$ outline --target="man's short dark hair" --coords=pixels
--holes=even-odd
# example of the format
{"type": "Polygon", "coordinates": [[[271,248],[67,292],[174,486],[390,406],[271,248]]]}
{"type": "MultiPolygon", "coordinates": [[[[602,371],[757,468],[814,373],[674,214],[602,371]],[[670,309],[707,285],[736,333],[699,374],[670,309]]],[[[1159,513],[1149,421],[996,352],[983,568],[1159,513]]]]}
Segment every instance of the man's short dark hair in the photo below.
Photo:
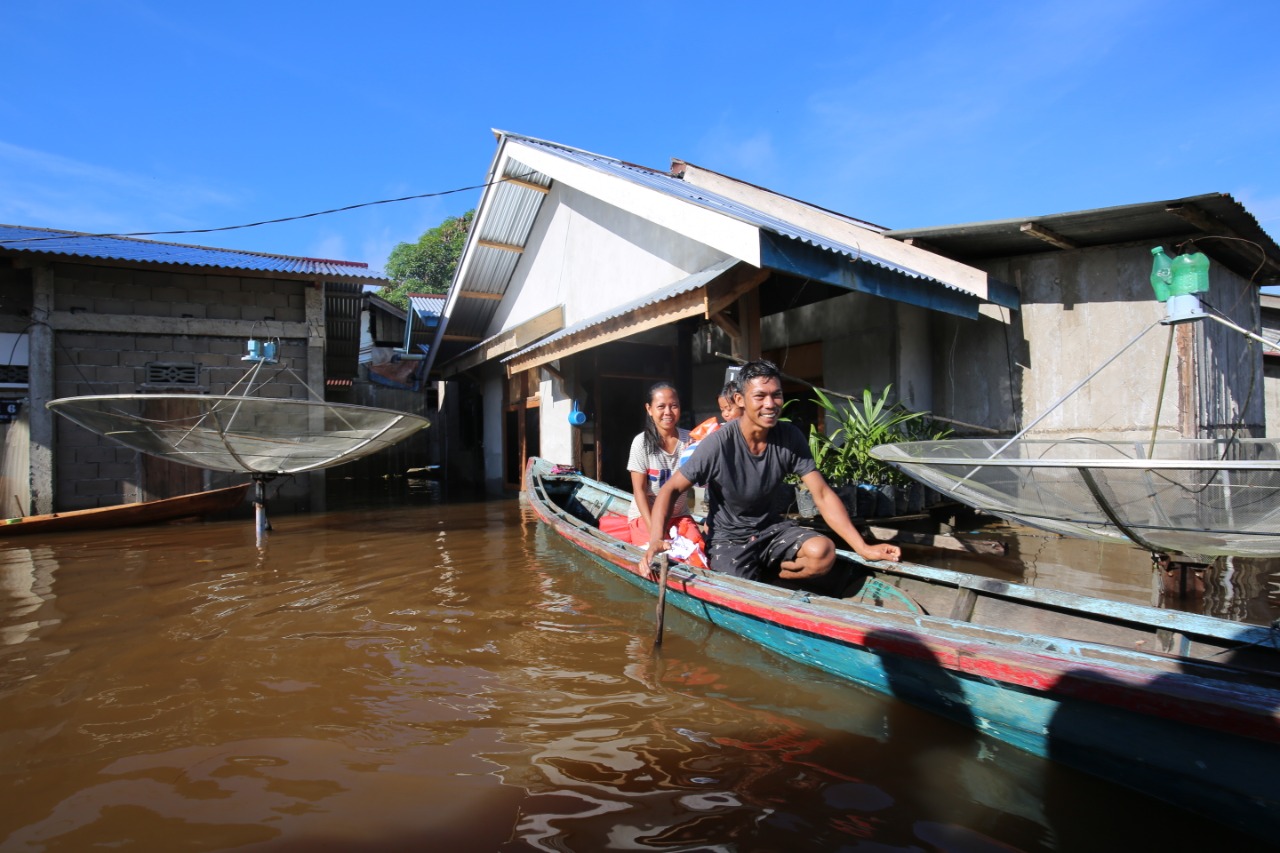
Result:
{"type": "Polygon", "coordinates": [[[742,367],[736,378],[739,393],[745,394],[748,385],[751,380],[758,378],[775,379],[781,382],[781,375],[776,365],[771,361],[760,359],[748,362],[742,367]]]}

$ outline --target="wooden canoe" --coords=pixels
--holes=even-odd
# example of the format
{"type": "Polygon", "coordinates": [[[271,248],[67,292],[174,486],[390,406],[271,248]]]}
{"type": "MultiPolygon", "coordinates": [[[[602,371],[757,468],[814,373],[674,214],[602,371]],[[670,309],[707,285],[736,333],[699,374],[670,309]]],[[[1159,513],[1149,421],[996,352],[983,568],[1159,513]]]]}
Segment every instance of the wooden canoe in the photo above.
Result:
{"type": "Polygon", "coordinates": [[[245,484],[151,501],[7,519],[0,522],[0,537],[37,533],[46,533],[137,526],[215,514],[232,510],[242,503],[251,484],[245,484]]]}
{"type": "MultiPolygon", "coordinates": [[[[841,561],[825,581],[832,595],[745,580],[673,562],[667,581],[667,603],[784,655],[870,688],[937,712],[1030,753],[1064,763],[1133,788],[1271,841],[1280,834],[1280,630],[1033,587],[909,563],[868,563],[842,550],[841,561]]],[[[635,586],[656,593],[658,584],[639,575],[639,549],[600,530],[601,518],[626,513],[629,494],[540,459],[531,459],[526,471],[526,497],[538,518],[592,560],[635,586]]]]}

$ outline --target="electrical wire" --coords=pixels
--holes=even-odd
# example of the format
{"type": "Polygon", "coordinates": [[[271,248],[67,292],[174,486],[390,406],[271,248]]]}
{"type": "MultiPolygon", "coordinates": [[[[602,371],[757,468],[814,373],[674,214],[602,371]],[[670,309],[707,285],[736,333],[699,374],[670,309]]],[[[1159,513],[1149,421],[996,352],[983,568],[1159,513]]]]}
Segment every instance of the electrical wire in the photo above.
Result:
{"type": "Polygon", "coordinates": [[[265,220],[243,224],[208,228],[158,231],[121,232],[84,234],[64,233],[53,235],[0,240],[2,246],[66,239],[70,236],[102,238],[129,238],[213,233],[244,229],[272,224],[277,224],[344,212],[374,206],[443,196],[487,188],[496,184],[512,181],[528,180],[529,175],[519,176],[512,175],[481,184],[442,191],[417,194],[395,198],[360,203],[298,215],[265,220]]]}

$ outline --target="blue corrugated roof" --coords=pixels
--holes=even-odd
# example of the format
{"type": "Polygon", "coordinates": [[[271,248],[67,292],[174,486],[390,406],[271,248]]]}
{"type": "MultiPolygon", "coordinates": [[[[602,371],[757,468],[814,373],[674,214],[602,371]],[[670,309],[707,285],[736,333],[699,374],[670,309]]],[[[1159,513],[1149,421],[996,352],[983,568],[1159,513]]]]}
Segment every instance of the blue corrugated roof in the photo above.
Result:
{"type": "Polygon", "coordinates": [[[529,146],[541,148],[567,160],[604,172],[622,177],[630,181],[732,217],[778,235],[794,239],[821,249],[838,253],[857,261],[867,262],[911,277],[936,282],[950,289],[964,290],[913,269],[877,256],[861,248],[840,242],[742,203],[694,185],[670,175],[603,156],[533,138],[511,134],[511,138],[529,146]]]}
{"type": "Polygon", "coordinates": [[[438,321],[444,309],[446,297],[441,295],[409,294],[409,302],[414,311],[421,320],[434,323],[438,321]]]}
{"type": "Polygon", "coordinates": [[[265,272],[298,277],[383,282],[385,277],[371,272],[365,263],[269,254],[154,241],[123,237],[97,235],[51,229],[6,225],[0,225],[0,253],[18,252],[141,263],[265,272]]]}

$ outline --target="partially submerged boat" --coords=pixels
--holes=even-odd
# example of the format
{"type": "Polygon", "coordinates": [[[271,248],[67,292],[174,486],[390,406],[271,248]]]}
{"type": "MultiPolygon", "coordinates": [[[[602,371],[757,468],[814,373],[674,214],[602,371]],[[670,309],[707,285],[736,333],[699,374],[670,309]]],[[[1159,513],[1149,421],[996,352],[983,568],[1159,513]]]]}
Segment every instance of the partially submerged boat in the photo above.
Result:
{"type": "Polygon", "coordinates": [[[0,521],[0,537],[39,533],[50,533],[83,530],[96,530],[152,524],[229,512],[244,502],[250,483],[157,500],[13,518],[0,521]]]}
{"type": "MultiPolygon", "coordinates": [[[[672,563],[664,596],[670,604],[786,656],[949,717],[1014,746],[1140,790],[1270,841],[1280,832],[1280,630],[1016,584],[908,563],[870,563],[842,550],[836,569],[822,581],[824,591],[770,585],[672,563]]],[[[659,586],[639,573],[640,550],[609,533],[626,513],[629,494],[537,457],[526,467],[526,495],[536,515],[569,543],[620,578],[656,594],[659,586]]]]}

